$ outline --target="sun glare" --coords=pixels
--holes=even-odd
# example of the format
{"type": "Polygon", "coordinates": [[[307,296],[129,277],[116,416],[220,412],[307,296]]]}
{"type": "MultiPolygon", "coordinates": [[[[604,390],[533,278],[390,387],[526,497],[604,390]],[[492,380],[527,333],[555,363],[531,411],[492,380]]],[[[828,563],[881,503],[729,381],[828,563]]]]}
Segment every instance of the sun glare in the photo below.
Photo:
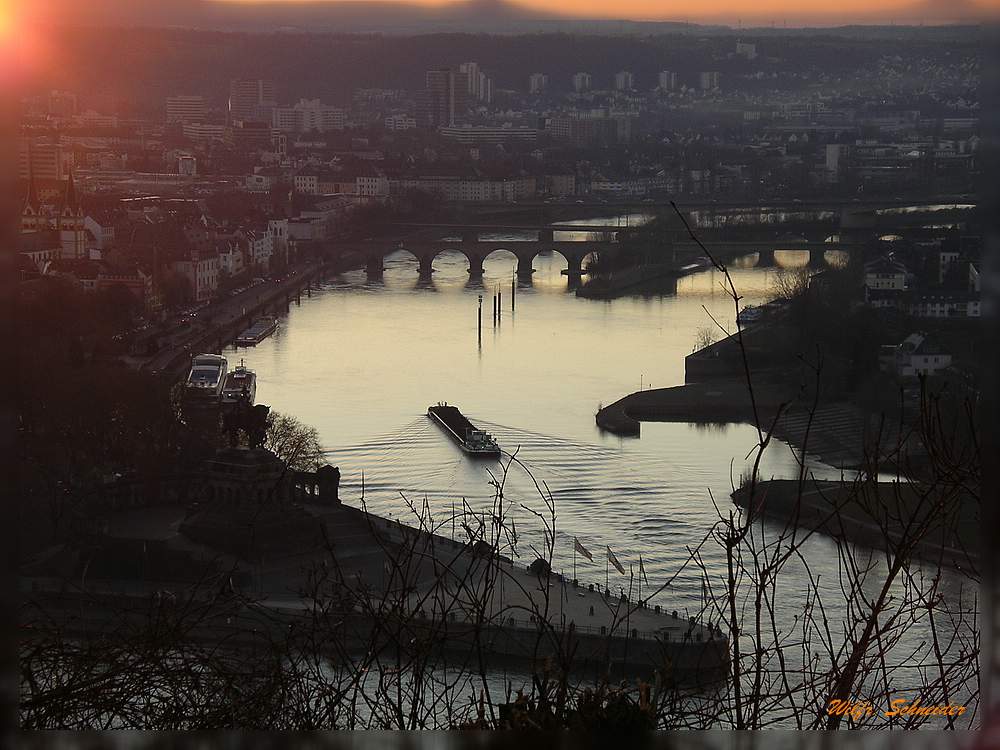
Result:
{"type": "Polygon", "coordinates": [[[6,42],[11,34],[13,27],[13,12],[10,0],[0,0],[0,40],[6,42]]]}
{"type": "Polygon", "coordinates": [[[37,32],[37,27],[23,5],[16,0],[0,0],[0,83],[9,84],[20,79],[36,70],[44,61],[42,38],[37,32]]]}

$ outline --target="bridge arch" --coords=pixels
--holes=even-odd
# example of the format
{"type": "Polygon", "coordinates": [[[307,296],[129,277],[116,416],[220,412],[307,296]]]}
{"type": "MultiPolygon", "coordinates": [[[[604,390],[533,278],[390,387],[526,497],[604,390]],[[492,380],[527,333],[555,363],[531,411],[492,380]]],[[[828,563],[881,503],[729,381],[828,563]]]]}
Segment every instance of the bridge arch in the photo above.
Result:
{"type": "Polygon", "coordinates": [[[562,259],[559,263],[561,272],[571,277],[578,277],[582,275],[584,258],[591,256],[594,251],[590,250],[585,243],[573,243],[582,245],[579,249],[571,249],[564,246],[552,247],[541,246],[535,249],[531,257],[531,266],[533,271],[537,270],[534,266],[536,258],[541,254],[551,252],[553,256],[557,255],[562,259]]]}
{"type": "Polygon", "coordinates": [[[532,263],[533,269],[536,259],[540,256],[546,257],[551,256],[554,262],[564,268],[569,266],[569,259],[565,253],[559,249],[547,247],[538,247],[532,255],[532,263]],[[558,261],[555,257],[558,256],[558,261]]]}
{"type": "Polygon", "coordinates": [[[810,250],[806,247],[785,247],[774,249],[773,254],[776,266],[781,268],[790,270],[804,267],[809,264],[810,256],[810,250]]]}
{"type": "Polygon", "coordinates": [[[486,248],[482,251],[480,263],[480,267],[484,269],[488,260],[492,258],[491,265],[498,266],[509,263],[511,269],[517,268],[520,274],[522,253],[517,252],[516,248],[510,246],[518,243],[512,243],[494,245],[486,248]]]}
{"type": "Polygon", "coordinates": [[[465,267],[461,271],[470,275],[482,275],[481,262],[479,255],[460,244],[453,244],[445,243],[431,246],[421,253],[422,263],[421,270],[427,274],[434,272],[433,263],[441,256],[453,259],[462,258],[465,262],[465,267]]]}
{"type": "Polygon", "coordinates": [[[476,258],[459,245],[439,244],[409,244],[404,241],[398,245],[387,249],[382,253],[380,259],[382,264],[391,259],[400,261],[407,255],[416,261],[419,276],[425,279],[430,278],[434,270],[433,265],[436,258],[441,254],[458,255],[464,256],[470,270],[475,266],[476,258]]]}
{"type": "Polygon", "coordinates": [[[394,261],[397,265],[403,262],[408,263],[410,258],[415,261],[419,268],[421,264],[421,257],[418,252],[404,245],[399,245],[387,249],[381,256],[381,260],[384,266],[389,260],[394,261]]]}

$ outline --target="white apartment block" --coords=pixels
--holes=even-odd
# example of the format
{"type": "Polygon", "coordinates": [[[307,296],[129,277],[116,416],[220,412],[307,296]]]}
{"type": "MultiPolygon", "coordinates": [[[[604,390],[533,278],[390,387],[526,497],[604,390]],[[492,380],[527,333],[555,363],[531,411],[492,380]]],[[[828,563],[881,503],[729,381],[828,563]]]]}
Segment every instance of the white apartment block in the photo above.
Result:
{"type": "Polygon", "coordinates": [[[293,186],[295,191],[300,193],[312,195],[319,194],[319,174],[298,174],[293,177],[293,186]]]}
{"type": "Polygon", "coordinates": [[[365,198],[383,198],[389,196],[389,180],[385,175],[381,174],[372,175],[357,176],[355,182],[355,194],[360,197],[365,198]]]}
{"type": "Polygon", "coordinates": [[[207,111],[207,104],[203,96],[192,95],[179,95],[166,98],[166,118],[168,122],[195,123],[202,122],[206,119],[207,111]]]}
{"type": "Polygon", "coordinates": [[[633,74],[629,71],[620,71],[615,76],[615,89],[619,91],[631,91],[634,87],[634,79],[633,74]]]}
{"type": "Polygon", "coordinates": [[[578,93],[589,91],[592,86],[592,78],[590,74],[585,72],[578,72],[572,76],[572,83],[574,91],[578,93]]]}
{"type": "Polygon", "coordinates": [[[417,129],[417,122],[415,118],[406,114],[393,114],[386,117],[384,121],[384,126],[386,130],[395,131],[400,131],[413,129],[417,129]]]}
{"type": "Polygon", "coordinates": [[[439,127],[438,132],[444,137],[458,141],[459,143],[472,144],[480,143],[495,144],[516,140],[535,141],[538,137],[538,129],[524,126],[513,126],[509,122],[499,126],[467,125],[448,127],[439,127]]]}
{"type": "Polygon", "coordinates": [[[220,124],[198,123],[185,123],[183,127],[183,133],[186,138],[195,141],[221,141],[225,139],[226,133],[226,126],[220,124]]]}
{"type": "Polygon", "coordinates": [[[344,109],[322,104],[319,99],[302,99],[292,107],[275,107],[272,111],[272,128],[286,132],[300,132],[342,130],[346,128],[347,120],[347,114],[344,109]]]}
{"type": "Polygon", "coordinates": [[[708,71],[710,72],[701,72],[699,75],[699,84],[702,91],[712,91],[718,89],[720,86],[720,72],[708,71]]]}
{"type": "Polygon", "coordinates": [[[536,177],[529,177],[500,180],[476,179],[441,176],[431,177],[401,178],[389,180],[390,193],[397,193],[409,190],[418,190],[440,194],[445,200],[467,202],[512,201],[535,196],[537,187],[536,177]]]}

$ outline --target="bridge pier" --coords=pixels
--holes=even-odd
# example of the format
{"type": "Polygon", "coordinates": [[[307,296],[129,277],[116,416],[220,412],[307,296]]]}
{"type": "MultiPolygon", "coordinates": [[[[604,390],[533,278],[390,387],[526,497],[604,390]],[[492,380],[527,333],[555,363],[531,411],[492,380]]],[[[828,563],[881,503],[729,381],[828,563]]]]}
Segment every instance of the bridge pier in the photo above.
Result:
{"type": "Polygon", "coordinates": [[[517,272],[517,277],[530,278],[534,271],[532,266],[533,256],[518,255],[517,272]]]}
{"type": "Polygon", "coordinates": [[[582,267],[583,256],[569,256],[567,259],[568,267],[563,272],[563,274],[568,276],[572,279],[579,279],[583,276],[582,267]]]}
{"type": "Polygon", "coordinates": [[[432,257],[421,257],[418,262],[418,272],[421,280],[430,280],[433,274],[432,261],[432,257]]]}
{"type": "Polygon", "coordinates": [[[484,270],[483,259],[478,257],[477,258],[469,257],[469,274],[470,278],[481,278],[484,274],[484,270]]]}
{"type": "Polygon", "coordinates": [[[367,278],[371,281],[383,279],[383,257],[379,256],[374,258],[369,259],[366,264],[366,268],[367,278]]]}
{"type": "Polygon", "coordinates": [[[809,247],[809,256],[808,265],[812,267],[819,267],[825,265],[825,258],[826,248],[822,246],[809,247]]]}
{"type": "Polygon", "coordinates": [[[767,268],[774,267],[776,264],[773,246],[768,248],[758,250],[758,260],[756,264],[757,267],[767,268]]]}

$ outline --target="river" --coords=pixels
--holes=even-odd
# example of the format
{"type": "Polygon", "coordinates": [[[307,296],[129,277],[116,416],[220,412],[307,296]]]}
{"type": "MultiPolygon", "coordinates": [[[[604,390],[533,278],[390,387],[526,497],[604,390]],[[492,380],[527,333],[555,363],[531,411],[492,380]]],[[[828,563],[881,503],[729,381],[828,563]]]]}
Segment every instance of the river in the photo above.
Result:
{"type": "MultiPolygon", "coordinates": [[[[427,406],[443,400],[460,406],[475,424],[492,432],[504,450],[515,453],[553,497],[558,515],[554,567],[572,575],[574,536],[593,554],[593,562],[575,555],[577,578],[603,586],[607,573],[605,545],[637,576],[640,556],[650,586],[657,586],[678,572],[718,518],[733,507],[728,496],[757,440],[750,425],[643,424],[641,438],[624,439],[600,432],[593,418],[599,407],[641,387],[664,387],[684,383],[684,357],[694,349],[701,329],[734,325],[734,310],[716,270],[681,278],[670,293],[605,301],[576,298],[561,271],[567,265],[558,253],[538,255],[532,281],[518,284],[512,301],[513,255],[500,251],[487,258],[483,283],[470,283],[465,256],[450,251],[435,258],[433,281],[419,282],[415,260],[403,251],[386,258],[384,280],[370,283],[362,270],[329,279],[283,317],[275,334],[252,349],[226,352],[231,360],[243,357],[258,376],[258,400],[318,428],[330,462],[342,470],[341,498],[359,506],[362,492],[370,511],[407,521],[409,513],[401,495],[428,506],[445,534],[453,533],[447,518],[465,502],[476,511],[490,508],[498,463],[469,460],[426,415],[427,406]],[[502,291],[502,318],[496,327],[492,319],[492,294],[502,291]],[[483,307],[481,342],[476,333],[480,294],[483,307]]],[[[543,507],[529,475],[515,467],[504,490],[519,535],[521,564],[530,563],[541,540],[540,525],[520,504],[541,511],[543,507]]],[[[753,256],[734,264],[733,277],[747,305],[766,301],[777,273],[806,264],[808,251],[777,250],[777,268],[755,269],[753,256]]],[[[690,565],[654,601],[669,610],[697,613],[704,598],[701,573],[690,565]]],[[[804,549],[814,573],[822,576],[824,595],[839,596],[837,547],[830,539],[816,535],[804,549]]],[[[776,442],[765,452],[763,478],[795,476],[798,467],[790,447],[776,442]]],[[[781,626],[792,628],[807,591],[804,576],[783,583],[788,605],[778,614],[781,626]]],[[[725,559],[719,546],[709,542],[702,556],[715,581],[721,582],[725,559]]],[[[944,585],[956,599],[969,582],[949,573],[944,585]]],[[[812,461],[817,478],[839,478],[840,470],[812,461]]],[[[611,589],[628,588],[629,578],[610,568],[611,589]]]]}

